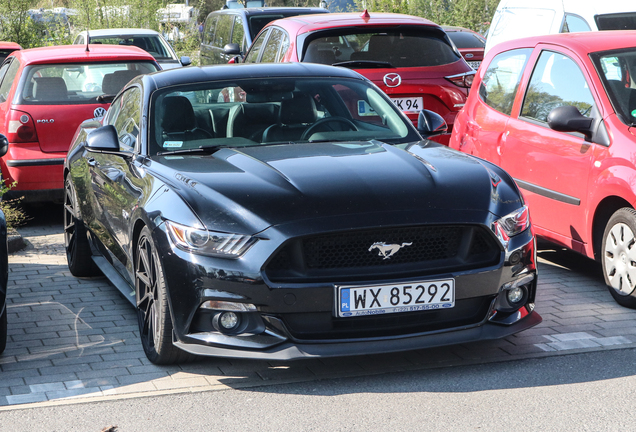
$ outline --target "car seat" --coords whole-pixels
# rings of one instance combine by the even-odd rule
[[[68,99],[68,93],[65,81],[60,77],[41,77],[37,78],[34,78],[33,91],[33,99],[37,101],[64,101]]]
[[[314,99],[305,94],[299,93],[295,93],[293,98],[283,100],[281,104],[278,123],[270,126],[263,133],[262,142],[276,142],[295,141],[299,140],[307,126],[316,122],[317,118],[317,111]]]
[[[197,127],[197,124],[194,110],[189,100],[183,96],[170,96],[165,98],[162,105],[163,113],[161,124],[163,130],[162,133],[163,142],[168,141],[182,141],[180,142],[195,140],[213,138],[212,134],[205,130]]]

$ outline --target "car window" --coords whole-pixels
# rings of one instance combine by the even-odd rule
[[[115,35],[111,36],[90,36],[90,43],[97,43],[115,45],[136,46],[146,51],[158,60],[170,60],[174,58],[169,48],[167,47],[165,42],[157,35]]]
[[[352,61],[361,63],[357,64],[355,69],[378,68],[373,62],[385,62],[394,67],[412,67],[445,65],[459,60],[460,56],[445,38],[437,33],[426,30],[407,30],[401,31],[380,29],[369,33],[368,27],[363,30],[352,30],[346,27],[341,35],[334,35],[332,30],[328,36],[312,38],[306,46],[302,60],[304,62],[327,64],[332,64]]]
[[[464,49],[473,48],[485,48],[485,40],[476,35],[472,33],[468,32],[453,31],[446,33],[456,46],[458,48]]]
[[[120,150],[125,151],[132,151],[135,146],[139,132],[141,120],[141,90],[137,87],[132,87],[126,91],[118,101],[120,105],[116,118],[113,124],[117,132],[120,144]]]
[[[547,115],[555,108],[566,105],[573,105],[585,116],[590,116],[595,103],[586,80],[577,64],[570,58],[562,54],[550,51],[543,51],[540,56],[533,71],[523,103],[521,116],[542,122],[547,122]]]
[[[624,12],[626,13],[603,14],[595,15],[594,18],[597,24],[598,30],[636,30],[636,12]]]
[[[28,104],[92,104],[97,102],[97,97],[104,94],[115,95],[131,80],[138,75],[157,71],[157,67],[152,62],[129,62],[125,63],[95,63],[51,64],[28,66],[22,76],[22,84],[19,103]]]
[[[512,108],[520,81],[528,59],[532,51],[531,49],[519,49],[505,52],[495,56],[484,73],[479,89],[479,95],[482,101],[491,107],[507,115],[511,114]]]
[[[591,29],[587,22],[581,17],[577,15],[571,14],[566,14],[564,22],[560,33],[577,32],[582,32],[591,31]]]
[[[263,44],[267,36],[268,32],[267,30],[259,35],[252,45],[249,52],[245,58],[244,63],[256,63]]]
[[[273,28],[270,32],[270,36],[267,41],[263,49],[263,53],[261,57],[260,62],[266,63],[270,63],[275,62],[278,58],[278,54],[281,47],[281,43],[284,38],[284,33],[281,29]]]
[[[614,51],[593,53],[590,56],[594,62],[596,70],[602,81],[607,94],[619,118],[626,124],[630,125],[636,123],[636,81],[632,78],[636,72],[636,49],[631,48]]]
[[[216,47],[223,48],[226,44],[230,43],[230,35],[232,23],[232,15],[221,15],[218,20],[216,26],[215,36],[213,44]]]
[[[214,40],[214,36],[216,24],[217,18],[218,20],[218,15],[214,15],[208,17],[205,23],[204,35],[204,39],[203,44],[211,44]]]
[[[290,39],[288,34],[286,33],[288,32],[283,31],[283,35],[282,39],[280,43],[280,49],[277,57],[275,61],[280,63],[283,59],[289,48],[290,43]]]
[[[245,34],[243,24],[243,20],[241,16],[237,15],[234,18],[234,24],[232,32],[231,43],[237,43],[241,49],[241,52],[245,53],[246,49]]]
[[[3,64],[0,70],[0,78],[2,81],[0,85],[0,102],[5,102],[7,99],[12,85],[15,79],[18,70],[20,65],[18,59],[14,59],[9,63]]]

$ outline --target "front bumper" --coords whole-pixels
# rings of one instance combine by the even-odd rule
[[[500,263],[488,267],[386,280],[382,282],[397,283],[453,278],[456,286],[456,308],[444,310],[387,314],[372,322],[369,317],[336,318],[334,301],[337,283],[273,282],[267,278],[262,266],[280,245],[290,237],[289,233],[269,233],[269,240],[259,242],[240,259],[232,260],[190,254],[173,247],[162,224],[154,233],[163,264],[174,329],[174,345],[185,351],[200,355],[287,360],[302,358],[373,354],[436,347],[474,341],[502,338],[529,328],[541,322],[541,317],[533,310],[537,282],[535,241],[530,229],[512,238],[506,250],[502,249]],[[210,324],[221,309],[214,311],[200,307],[210,301],[252,304],[256,308],[242,316],[253,324],[239,334],[224,333]],[[505,290],[512,282],[524,280],[526,295],[522,303],[512,310],[505,301]],[[366,286],[379,281],[370,279],[355,282]]]

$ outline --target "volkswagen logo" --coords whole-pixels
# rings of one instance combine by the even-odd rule
[[[400,85],[401,83],[401,76],[396,73],[389,73],[384,76],[383,80],[384,84],[388,87],[396,87]]]
[[[105,115],[106,111],[103,107],[99,107],[94,110],[94,118],[101,118]]]

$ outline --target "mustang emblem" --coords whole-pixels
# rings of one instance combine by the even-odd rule
[[[385,75],[383,79],[384,83],[387,87],[396,87],[400,85],[401,83],[401,76],[396,73],[390,73]]]
[[[401,245],[397,244],[387,244],[380,242],[376,242],[367,250],[371,251],[374,249],[378,249],[378,255],[383,257],[383,259],[388,259],[397,252],[403,247],[412,245],[412,242],[408,243],[402,243]]]

